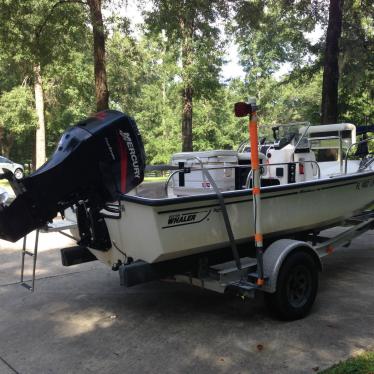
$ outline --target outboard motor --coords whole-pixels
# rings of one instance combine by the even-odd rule
[[[121,194],[128,192],[143,181],[145,165],[145,154],[141,137],[134,120],[121,112],[109,110],[101,112],[71,127],[63,134],[55,152],[49,160],[35,172],[19,181],[15,179],[10,171],[5,171],[2,177],[9,180],[16,194],[15,200],[8,206],[4,204],[0,204],[0,238],[14,242],[33,230],[43,226],[60,212],[73,205],[77,206],[78,225],[86,245],[103,250],[109,249],[110,242],[104,220],[99,212],[108,203],[118,201]],[[103,230],[102,235],[95,235],[96,230]]]

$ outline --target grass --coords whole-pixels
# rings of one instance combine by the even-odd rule
[[[319,373],[324,374],[374,374],[374,352],[365,352],[365,353],[349,359],[336,365],[335,365],[328,369]]]
[[[144,180],[146,182],[157,182],[166,181],[167,177],[161,176],[159,177],[145,177]]]
[[[1,179],[0,182],[0,187],[8,187],[9,185],[9,184],[7,180]]]
[[[7,180],[0,180],[0,188],[1,188],[5,189],[8,193],[9,194],[12,196],[14,195],[14,193],[12,189]]]

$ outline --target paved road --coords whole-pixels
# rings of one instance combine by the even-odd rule
[[[350,249],[345,249],[326,259],[318,296],[311,315],[303,320],[285,323],[273,320],[264,308],[261,299],[245,301],[182,285],[156,282],[128,289],[119,287],[118,275],[97,262],[66,268],[61,267],[58,251],[49,248],[66,245],[66,239],[54,233],[41,236],[42,249],[39,256],[37,291],[33,294],[16,284],[20,265],[20,245],[0,242],[0,373],[36,373],[187,373],[314,373],[363,350],[374,347],[374,231],[354,241]]]

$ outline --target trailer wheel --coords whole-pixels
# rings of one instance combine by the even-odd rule
[[[278,277],[276,291],[275,293],[265,293],[265,301],[271,312],[275,313],[278,318],[285,320],[296,320],[305,317],[309,312],[314,302],[318,288],[318,268],[316,263],[311,255],[304,251],[300,251],[291,254],[285,260],[281,267]]]

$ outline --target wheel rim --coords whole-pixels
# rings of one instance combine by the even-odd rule
[[[17,169],[14,174],[15,178],[17,179],[21,179],[23,175],[22,171],[18,169]]]
[[[302,265],[298,265],[291,270],[287,282],[287,297],[288,301],[292,307],[299,308],[306,304],[309,299],[311,295],[312,287],[312,278],[310,270],[306,266]]]

